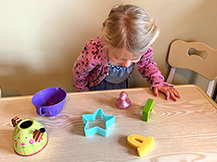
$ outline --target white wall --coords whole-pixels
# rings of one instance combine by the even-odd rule
[[[201,41],[209,45],[214,48],[217,48],[217,34],[216,30],[217,26],[216,22],[217,18],[217,1],[213,0],[124,0],[92,0],[90,1],[84,0],[2,0],[0,2],[0,85],[2,89],[3,96],[26,95],[31,95],[44,88],[60,86],[68,92],[75,91],[73,87],[72,67],[74,62],[80,53],[86,41],[95,37],[100,31],[102,23],[107,16],[112,6],[122,3],[129,3],[137,5],[144,8],[156,19],[161,32],[160,36],[153,45],[155,53],[153,56],[164,76],[166,77],[168,73],[168,66],[166,62],[167,52],[170,42],[175,39]],[[151,86],[139,75],[136,70],[130,80],[130,87]],[[185,83],[189,82],[191,75],[188,71],[177,71],[179,72],[175,79],[175,84]],[[206,88],[207,82],[200,79],[195,80],[203,87],[201,88]]]

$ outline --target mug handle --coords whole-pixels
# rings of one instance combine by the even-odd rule
[[[45,112],[43,115],[42,110],[43,108],[42,107],[38,107],[36,110],[39,115],[44,116],[47,114]]]

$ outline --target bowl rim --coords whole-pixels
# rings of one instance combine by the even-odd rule
[[[66,100],[67,94],[65,90],[60,87],[49,87],[51,88],[46,88],[39,91],[34,94],[31,100],[33,105],[35,105],[37,107],[49,107],[52,105],[44,106],[38,105],[33,102],[33,101],[38,94],[41,93],[46,90],[50,89],[54,89],[58,90],[59,88],[63,93],[64,91],[64,95],[65,95],[61,101],[53,105],[52,106],[60,104]]]

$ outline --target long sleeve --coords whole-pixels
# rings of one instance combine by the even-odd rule
[[[74,86],[77,91],[90,91],[89,87],[94,86],[98,84],[104,79],[108,72],[108,60],[107,55],[105,52],[101,43],[101,37],[98,37],[95,39],[87,42],[84,48],[78,58],[74,64],[73,71],[74,82]]]
[[[88,43],[85,46],[80,55],[74,64],[73,72],[74,80],[74,86],[77,91],[90,91],[89,87],[88,86],[88,76],[91,71],[95,68],[96,64],[96,60],[93,59],[93,54],[89,53],[91,48],[88,41]]]
[[[152,58],[153,52],[153,50],[151,46],[150,46],[148,50],[145,52],[140,60],[137,64],[138,64],[138,69],[139,73],[144,77],[142,78],[147,78],[147,80],[151,85],[151,90],[153,87],[160,86],[172,86],[174,85],[164,82],[164,78],[157,66],[157,65]]]

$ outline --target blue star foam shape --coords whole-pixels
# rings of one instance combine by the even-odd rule
[[[84,128],[85,134],[85,136],[89,136],[97,133],[101,135],[106,137],[107,135],[107,131],[108,127],[114,124],[115,122],[115,116],[111,115],[105,115],[100,107],[98,110],[97,110],[92,114],[84,114],[82,115],[83,121],[84,125],[85,124]],[[89,121],[93,121],[96,120],[96,119],[100,114],[102,118],[105,123],[105,129],[101,128],[97,126],[95,126],[91,128],[89,128]]]

